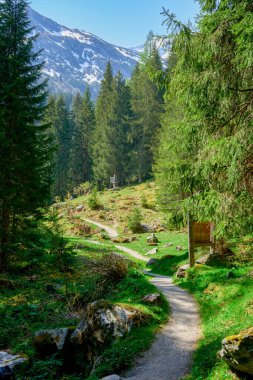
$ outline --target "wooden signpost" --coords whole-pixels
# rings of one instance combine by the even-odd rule
[[[189,215],[188,222],[188,232],[189,254],[189,261],[190,267],[193,267],[195,263],[195,259],[194,250],[195,247],[202,247],[209,246],[210,248],[210,253],[214,253],[215,248],[214,225],[210,222],[197,222],[192,220],[190,216]]]
[[[112,185],[112,189],[114,190],[119,188],[118,183],[118,181],[116,176],[115,173],[113,177],[110,177],[110,185]]]

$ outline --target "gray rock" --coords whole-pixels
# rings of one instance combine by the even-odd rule
[[[173,246],[173,243],[171,242],[166,244],[163,246],[165,248]]]
[[[159,260],[155,258],[151,258],[147,263],[146,265],[149,266],[151,266],[157,263],[158,261]]]
[[[67,336],[68,336],[69,330],[68,328],[56,328],[58,329],[46,330],[41,330],[36,332],[35,334],[34,343],[36,347],[37,347],[39,351],[43,351],[47,349],[48,348],[52,350],[52,351],[63,350],[63,349],[65,345]]]
[[[161,301],[161,295],[158,293],[152,293],[154,294],[149,294],[144,297],[143,297],[142,301],[148,304],[159,304]]]
[[[152,235],[148,237],[147,238],[147,243],[150,244],[157,244],[159,241],[157,236],[153,233],[152,234]]]
[[[83,345],[89,336],[89,327],[86,319],[83,319],[78,325],[72,334],[71,333],[70,341],[75,344],[82,345]]]
[[[134,311],[125,309],[116,305],[110,304],[109,302],[101,300],[102,301],[96,301],[88,305],[84,317],[72,334],[70,340],[74,343],[83,344],[87,339],[103,344],[105,344],[114,340],[122,337],[128,333],[133,325],[141,320],[141,313]]]
[[[84,205],[80,205],[76,207],[76,211],[80,212],[84,210]]]
[[[176,273],[176,277],[181,278],[182,278],[186,277],[187,273],[187,271],[189,268],[189,264],[185,264],[187,265],[182,266],[178,269]]]
[[[146,253],[146,255],[153,255],[157,253],[158,252],[158,248],[155,248],[151,250]]]
[[[123,380],[123,378],[117,375],[110,375],[105,377],[104,377],[99,380]]]
[[[28,365],[29,361],[28,357],[24,355],[12,355],[11,353],[4,351],[0,351],[0,379],[10,378],[10,377],[13,373],[14,372]]]
[[[220,353],[221,358],[229,365],[233,368],[249,375],[253,375],[253,326],[252,328],[242,331],[237,335],[226,337],[222,342],[222,349]]]
[[[206,255],[205,255],[196,260],[196,264],[204,264],[202,265],[206,264],[207,261],[210,255],[208,254]]]

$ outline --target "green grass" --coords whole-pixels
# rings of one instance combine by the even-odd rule
[[[253,283],[252,278],[246,276],[253,267],[246,266],[232,270],[234,277],[229,279],[227,277],[229,268],[225,266],[218,266],[214,267],[204,266],[200,266],[194,269],[188,271],[188,277],[176,282],[183,287],[194,294],[200,306],[200,311],[202,319],[203,336],[197,349],[194,356],[193,367],[191,374],[187,379],[190,380],[223,380],[246,379],[243,375],[239,377],[229,369],[229,367],[216,355],[221,348],[221,342],[224,337],[237,334],[243,329],[246,329],[253,326]]]
[[[71,300],[77,298],[85,303],[100,299],[105,299],[114,303],[136,308],[142,311],[147,315],[147,323],[133,330],[127,337],[107,349],[104,354],[105,360],[97,369],[99,376],[109,374],[112,369],[118,370],[127,368],[131,363],[135,354],[148,347],[154,338],[156,330],[166,321],[168,314],[168,306],[164,299],[160,306],[145,306],[141,299],[147,294],[157,290],[140,271],[141,266],[134,262],[130,263],[128,277],[115,284],[101,285],[97,276],[88,272],[85,266],[86,258],[100,257],[113,251],[117,251],[109,241],[99,246],[83,238],[73,237],[68,239],[70,244],[74,246],[81,243],[82,249],[77,249],[72,259],[71,270],[65,274],[60,271],[57,265],[57,257],[53,254],[45,254],[33,261],[33,265],[22,271],[18,262],[9,273],[0,276],[1,280],[10,280],[14,285],[14,289],[7,289],[1,286],[0,313],[0,349],[4,350],[9,349],[14,353],[24,353],[30,357],[32,365],[27,375],[26,379],[58,379],[62,378],[58,373],[60,362],[54,358],[43,361],[39,359],[33,345],[33,339],[35,331],[60,327],[76,326],[80,320],[71,316],[72,306],[70,309]],[[48,291],[48,285],[56,287],[56,292]],[[69,379],[83,379],[83,377],[76,377],[70,376]],[[127,347],[127,355],[123,354]]]

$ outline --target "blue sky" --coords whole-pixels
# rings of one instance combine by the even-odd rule
[[[177,15],[178,19],[184,21],[193,20],[198,11],[198,3],[194,0],[30,0],[31,6],[40,13],[50,18],[67,27],[82,29],[98,36],[111,43],[126,47],[132,47],[140,45],[144,42],[150,29],[156,33],[163,34],[167,31],[161,26],[163,18],[160,14],[162,7],[164,7]]]

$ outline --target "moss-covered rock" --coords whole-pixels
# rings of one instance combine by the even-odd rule
[[[240,371],[248,374],[253,375],[253,326],[252,328],[242,331],[237,335],[226,337],[222,342],[222,349],[220,353],[221,358],[229,364],[233,368]]]

